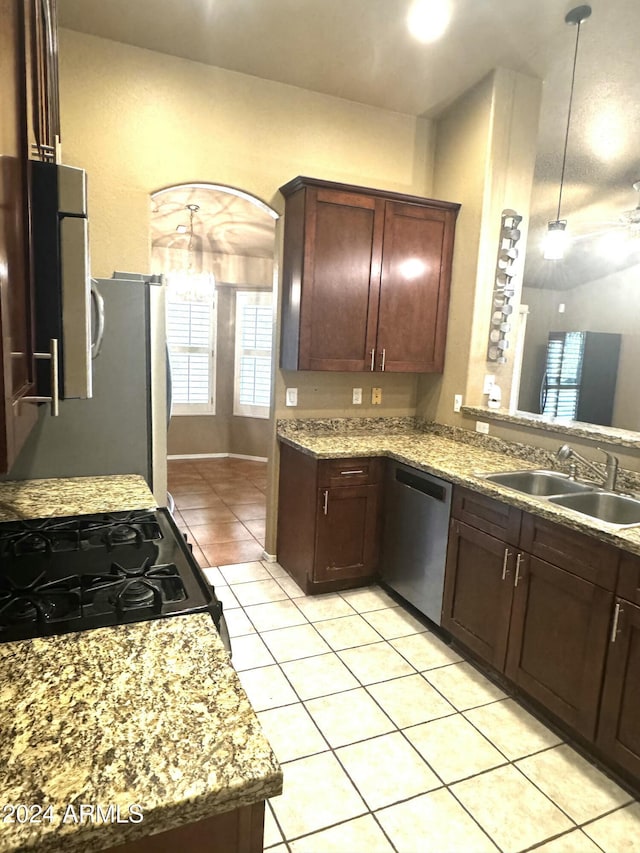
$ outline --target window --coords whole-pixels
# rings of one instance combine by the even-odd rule
[[[234,415],[263,418],[268,418],[271,398],[271,360],[273,318],[272,313],[272,292],[256,291],[238,291],[236,295],[235,359],[234,396]]]
[[[172,413],[176,415],[215,414],[215,349],[216,305],[214,281],[211,277],[178,273],[167,275],[167,340],[171,365],[172,385]]]

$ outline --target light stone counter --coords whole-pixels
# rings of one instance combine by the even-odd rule
[[[140,837],[191,823],[224,811],[255,803],[282,792],[282,773],[208,615],[197,614],[0,645],[0,730],[1,734],[0,803],[51,806],[52,819],[36,824],[0,823],[0,852],[36,850],[40,853],[91,853]],[[140,806],[143,822],[97,824],[90,816],[76,824],[80,805],[119,807],[121,820],[129,817],[131,805]]]
[[[543,499],[517,492],[486,480],[477,474],[550,467],[550,455],[543,451],[513,443],[501,442],[505,452],[497,452],[482,445],[482,437],[475,433],[470,435],[471,443],[454,440],[435,431],[421,430],[402,423],[392,423],[388,430],[382,421],[369,430],[351,428],[341,431],[337,423],[329,423],[330,429],[320,421],[314,428],[313,422],[280,421],[278,425],[278,436],[280,440],[316,458],[336,458],[386,456],[482,493],[578,531],[589,534],[600,540],[640,555],[640,527],[620,530],[609,524],[563,508]],[[491,440],[486,443],[491,447],[497,444]],[[441,430],[434,425],[433,430]]]
[[[0,853],[34,850],[43,853],[91,853],[258,802],[282,792],[281,771],[208,614],[197,614],[85,631],[53,637],[0,644],[0,805],[34,805],[52,816],[37,823],[37,810],[28,811],[32,823],[9,822],[11,811],[0,812]],[[0,488],[0,520],[150,508],[155,502],[143,478],[135,475],[1,483]],[[141,806],[142,822],[112,822],[115,812],[99,825],[87,810],[84,820],[76,822],[80,807],[118,808],[121,821],[128,820],[130,806]]]
[[[154,497],[143,477],[138,475],[116,475],[110,476],[79,477],[60,479],[48,479],[21,481],[6,481],[0,483],[0,521],[61,516],[153,508],[156,504]]]

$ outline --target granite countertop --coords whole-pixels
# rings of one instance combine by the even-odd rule
[[[282,773],[208,614],[193,614],[24,641],[0,644],[0,738],[4,749],[0,773],[0,810],[7,805],[33,806],[28,823],[10,822],[11,812],[4,810],[0,830],[0,853],[35,850],[42,853],[91,853],[264,800],[282,792]],[[128,475],[0,483],[0,521],[155,507],[153,496],[142,476]],[[97,806],[103,810],[104,822],[97,820]],[[85,806],[85,817],[78,821],[80,806]]]
[[[192,822],[281,793],[282,773],[208,615],[197,614],[0,645],[0,726],[4,753],[0,784],[0,804],[32,804],[51,809],[52,819],[36,824],[4,823],[0,832],[0,852],[36,850],[40,853],[89,853]],[[81,806],[119,807],[120,819],[129,818],[131,806],[138,806],[144,820],[138,823],[97,822],[88,815],[82,823],[73,822]]]
[[[347,429],[342,432],[337,424],[330,423],[328,428],[320,421],[316,426],[311,422],[280,421],[278,425],[278,436],[280,440],[316,458],[328,458],[386,456],[477,491],[578,531],[589,534],[600,540],[640,555],[640,527],[621,529],[609,524],[563,508],[546,500],[515,491],[483,479],[479,474],[550,467],[548,462],[542,461],[540,452],[533,448],[529,454],[523,445],[513,445],[512,452],[497,452],[481,445],[482,437],[472,433],[473,444],[403,424],[402,419],[395,423],[391,422],[389,430],[380,422],[372,429]]]
[[[116,475],[112,476],[77,477],[61,479],[48,479],[21,481],[6,481],[0,483],[0,521],[60,516],[152,508],[156,503],[152,493],[143,477],[138,475]]]

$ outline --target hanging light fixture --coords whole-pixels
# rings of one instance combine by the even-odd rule
[[[563,258],[567,242],[566,220],[561,219],[561,206],[569,135],[575,79],[581,24],[591,16],[591,6],[581,5],[569,11],[565,17],[565,23],[577,27],[575,48],[573,62],[569,102],[565,135],[556,220],[548,222],[548,228],[544,243],[544,258],[550,260],[558,260]]]

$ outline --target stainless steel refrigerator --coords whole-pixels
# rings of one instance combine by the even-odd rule
[[[61,400],[59,417],[51,417],[48,406],[42,406],[38,422],[6,479],[23,479],[133,473],[142,475],[152,489],[158,505],[166,505],[167,382],[164,285],[149,276],[117,272],[112,279],[95,279],[104,307],[104,334],[93,363],[93,397],[85,400]],[[94,311],[94,332],[98,324]]]

